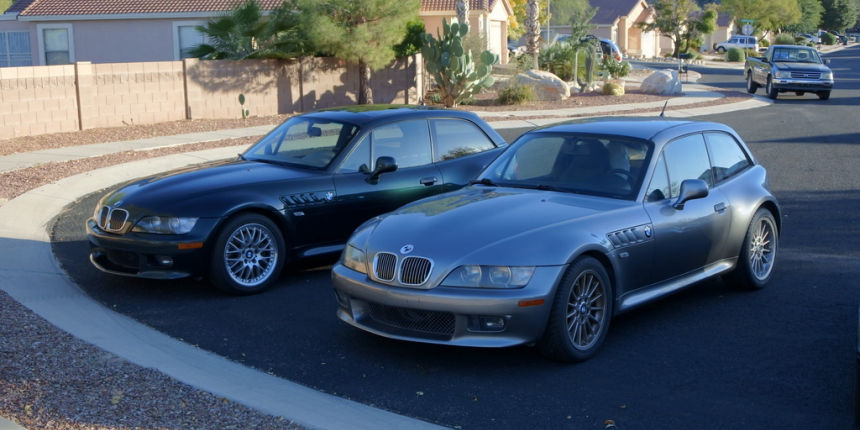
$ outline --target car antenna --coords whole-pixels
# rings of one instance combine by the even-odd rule
[[[660,118],[664,118],[665,114],[666,106],[667,108],[668,102],[669,100],[667,99],[663,107],[659,116]]]

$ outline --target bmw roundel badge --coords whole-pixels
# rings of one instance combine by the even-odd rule
[[[403,254],[407,254],[411,253],[414,249],[414,246],[411,244],[407,244],[400,248],[400,253]]]

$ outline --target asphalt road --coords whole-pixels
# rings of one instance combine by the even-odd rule
[[[833,429],[853,426],[853,386],[856,355],[860,265],[860,227],[855,217],[860,211],[860,109],[860,47],[831,55],[838,88],[828,102],[813,96],[784,95],[770,107],[705,117],[728,124],[740,132],[768,172],[785,214],[780,253],[773,282],[764,290],[745,293],[714,279],[614,319],[606,344],[593,360],[572,366],[544,360],[533,348],[485,349],[452,348],[393,341],[366,334],[340,322],[335,316],[335,302],[325,261],[295,266],[273,289],[253,297],[229,297],[212,290],[205,282],[185,281],[166,282],[117,278],[99,273],[89,265],[82,221],[91,214],[97,195],[84,198],[59,216],[54,227],[54,251],[70,275],[87,292],[105,305],[177,338],[245,364],[335,395],[445,425],[465,429],[533,428],[544,429],[603,429],[609,419],[620,429],[736,429]],[[740,70],[702,70],[705,82],[728,88],[744,89]]]

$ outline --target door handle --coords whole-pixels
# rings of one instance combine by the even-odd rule
[[[437,181],[437,177],[423,177],[425,178],[421,178],[419,182],[424,185],[426,186],[430,186],[434,185]]]
[[[721,202],[716,204],[715,203],[714,208],[715,212],[720,213],[720,214],[725,212],[726,208],[726,207],[725,203]]]

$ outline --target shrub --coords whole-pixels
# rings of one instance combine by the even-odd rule
[[[625,94],[624,88],[619,83],[613,82],[606,82],[602,89],[602,94],[606,95],[621,96]]]
[[[539,52],[539,63],[540,69],[548,71],[554,74],[563,80],[570,81],[575,78],[573,67],[575,50],[568,42],[557,42],[552,44],[544,46]]]
[[[393,47],[396,57],[401,58],[401,57],[410,56],[420,52],[424,42],[425,27],[423,21],[417,19],[408,23],[407,24],[406,33],[403,40],[398,44]]]
[[[744,52],[741,48],[732,47],[727,51],[726,56],[726,61],[731,62],[741,62],[745,61],[746,57]]]
[[[774,44],[790,45],[794,45],[797,41],[794,36],[785,33],[781,33],[776,36],[774,40]]]
[[[625,61],[617,61],[612,55],[608,55],[602,60],[601,65],[602,69],[606,71],[610,76],[610,77],[617,78],[625,77],[629,74],[631,67],[629,62]]]
[[[762,47],[766,48],[770,46],[770,42],[766,39],[762,39],[758,41],[761,48]]]
[[[502,105],[523,104],[535,101],[537,97],[532,87],[526,85],[514,84],[500,91],[497,99],[497,103]]]
[[[836,37],[832,34],[828,32],[823,32],[825,33],[821,33],[821,40],[823,44],[828,45],[834,45],[836,42]]]

